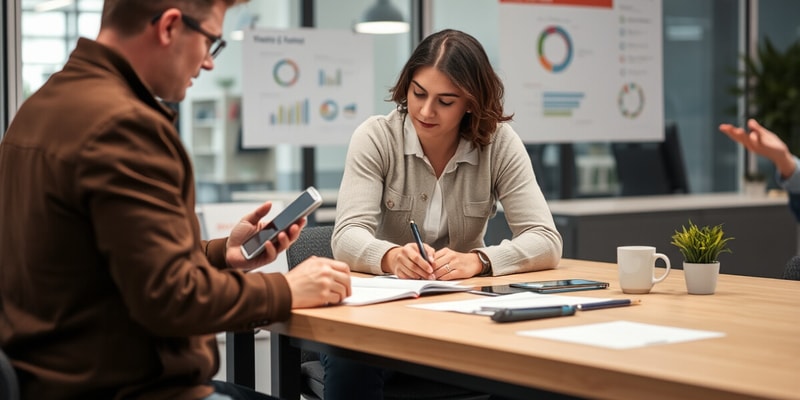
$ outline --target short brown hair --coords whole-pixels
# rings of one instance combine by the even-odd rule
[[[213,6],[219,2],[225,3],[228,7],[245,1],[239,0],[105,0],[101,20],[101,28],[113,28],[123,35],[131,35],[141,32],[154,17],[170,8],[177,8],[188,15],[201,21],[205,19]]]
[[[503,107],[504,85],[495,72],[481,44],[469,34],[456,30],[446,29],[426,37],[416,48],[403,68],[395,86],[390,89],[392,101],[396,102],[399,112],[408,113],[408,102],[407,95],[414,74],[421,67],[432,66],[445,75],[460,89],[466,93],[467,107],[471,112],[465,114],[460,123],[460,133],[463,138],[481,146],[488,144],[499,123],[512,120],[512,115],[504,115]]]

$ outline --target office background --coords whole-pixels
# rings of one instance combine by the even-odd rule
[[[745,102],[729,93],[740,81],[733,71],[741,67],[741,55],[768,37],[782,50],[800,38],[800,2],[786,0],[663,0],[664,118],[676,126],[692,193],[730,192],[740,190],[747,161],[742,149],[715,129],[720,122],[742,123],[742,112],[735,114],[731,109],[742,110]],[[200,202],[228,201],[235,190],[298,190],[309,181],[303,175],[311,165],[314,184],[323,189],[338,189],[347,146],[318,146],[312,150],[281,144],[261,151],[239,150],[238,141],[240,127],[241,65],[241,42],[234,41],[235,31],[251,27],[274,29],[310,26],[327,29],[348,29],[375,0],[328,1],[255,0],[232,9],[226,17],[224,34],[229,43],[213,71],[202,73],[181,104],[181,132],[199,170],[210,170],[211,179],[198,181]],[[103,0],[15,0],[2,3],[2,62],[0,66],[2,93],[1,123],[4,131],[18,105],[64,63],[78,36],[95,37]],[[498,0],[391,0],[413,27],[409,33],[374,37],[375,78],[373,95],[376,113],[387,113],[394,105],[384,100],[402,65],[421,36],[447,27],[466,31],[482,41],[494,65],[499,66]],[[621,194],[610,144],[605,142],[573,144],[549,143],[529,146],[538,177],[548,199],[617,196]],[[761,159],[760,168],[771,177],[770,164]]]
[[[740,67],[740,56],[768,36],[781,50],[800,39],[800,3],[796,0],[662,0],[663,30],[664,118],[676,126],[693,194],[740,191],[746,163],[742,149],[715,129],[720,122],[742,123],[743,100],[730,95],[729,89],[739,81],[731,71]],[[229,45],[215,62],[215,71],[204,71],[182,101],[180,128],[197,168],[226,164],[218,179],[197,183],[200,202],[228,201],[233,191],[269,189],[296,191],[302,188],[309,155],[313,156],[313,179],[320,189],[338,189],[347,146],[318,146],[312,150],[281,144],[265,150],[241,151],[237,147],[239,120],[235,112],[241,92],[241,43],[231,39],[236,30],[252,27],[268,29],[297,28],[306,24],[325,29],[348,29],[375,0],[253,0],[228,12],[224,34]],[[103,0],[3,0],[0,13],[0,139],[20,103],[63,65],[79,36],[96,37]],[[374,112],[387,113],[394,105],[384,101],[397,74],[422,34],[448,28],[464,30],[481,41],[494,65],[499,65],[498,0],[391,0],[412,25],[410,33],[374,37]],[[570,197],[620,196],[611,146],[607,141],[574,145],[555,143],[530,146],[538,178],[548,200]],[[269,393],[267,340],[259,340],[257,364],[260,389]],[[577,233],[600,238],[609,229],[607,225],[587,234],[564,230],[571,238],[575,257],[582,242],[574,237]],[[676,221],[684,221],[685,211],[674,211]],[[201,147],[203,134],[210,136],[207,150]],[[774,267],[780,267],[786,256],[778,254]],[[208,162],[215,157],[228,159],[225,164]],[[49,10],[36,10],[42,4],[57,7]],[[769,164],[762,161],[761,168],[770,175]],[[762,209],[744,213],[764,216]],[[739,108],[739,114],[730,114],[728,108]],[[239,173],[256,168],[261,173]],[[659,250],[668,247],[659,243]]]

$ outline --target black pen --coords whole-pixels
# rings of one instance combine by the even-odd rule
[[[491,318],[493,321],[500,322],[511,322],[556,317],[574,315],[577,307],[570,305],[560,305],[558,306],[549,306],[525,308],[508,308],[495,311]]]
[[[415,240],[418,246],[421,255],[426,261],[430,262],[428,258],[425,250],[423,244],[418,228],[414,221],[415,220],[410,220],[410,227]]]
[[[583,311],[593,310],[607,308],[626,306],[637,304],[641,304],[641,300],[637,299],[633,300],[629,299],[615,299],[601,302],[589,303],[577,305],[578,310]]]

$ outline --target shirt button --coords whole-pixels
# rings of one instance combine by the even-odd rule
[[[387,200],[386,203],[387,208],[392,209],[394,206],[394,204],[393,200]]]
[[[423,201],[427,201],[428,197],[427,194],[423,194],[420,196]]]

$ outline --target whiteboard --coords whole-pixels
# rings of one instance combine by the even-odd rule
[[[346,144],[355,128],[373,113],[373,45],[371,36],[344,30],[296,29],[292,30],[251,30],[246,32],[243,45],[242,148],[263,148],[278,144],[315,145]]]
[[[512,125],[526,143],[622,141],[658,141],[664,138],[663,92],[662,9],[661,0],[500,0],[499,10],[500,26],[500,66],[498,73],[505,82],[505,112],[515,113]]]

